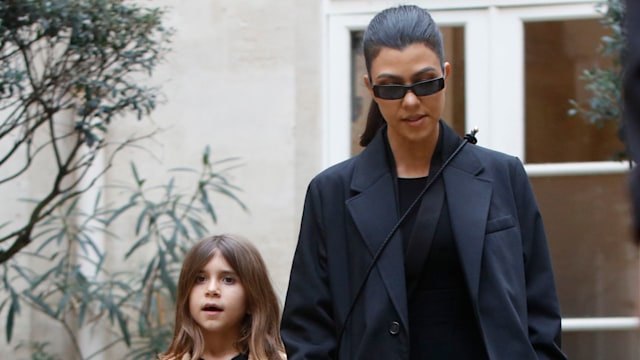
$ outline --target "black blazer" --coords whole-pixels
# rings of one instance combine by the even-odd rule
[[[339,350],[337,337],[356,292],[377,249],[398,219],[393,171],[386,161],[382,129],[361,154],[327,169],[315,177],[308,186],[297,248],[295,252],[283,315],[281,331],[289,360],[336,359],[409,359],[408,317],[402,239],[400,231],[396,233],[378,260],[346,326]],[[475,314],[478,319],[489,358],[493,360],[566,359],[560,349],[561,318],[543,224],[528,178],[520,161],[516,158],[468,143],[442,172],[453,231]],[[444,140],[443,157],[450,155],[461,140],[453,131],[441,121]]]
[[[623,105],[624,111],[624,130],[627,149],[629,157],[637,163],[640,163],[640,2],[637,0],[626,0],[626,19],[625,24],[626,36],[626,54],[624,60],[624,79],[623,88],[624,101]],[[631,198],[634,211],[635,239],[640,244],[640,168],[635,165],[630,174],[630,182]]]

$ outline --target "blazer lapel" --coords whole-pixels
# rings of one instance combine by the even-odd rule
[[[346,201],[346,205],[370,253],[371,259],[375,256],[398,220],[394,177],[388,165],[386,146],[381,131],[360,155],[357,160],[351,185],[351,189],[358,194]],[[396,309],[404,326],[408,329],[408,316],[404,267],[402,239],[399,231],[396,231],[380,254],[375,266]]]
[[[425,263],[428,257],[442,210],[444,199],[444,185],[442,179],[436,179],[430,188],[424,195],[418,208],[415,221],[406,252],[405,262],[408,291],[408,298],[411,298],[421,278]]]
[[[490,181],[479,176],[483,170],[482,162],[471,151],[463,148],[442,173],[453,231],[473,304],[477,312],[481,261],[486,222],[491,198],[492,186]],[[357,195],[347,200],[346,205],[373,259],[398,219],[394,176],[388,164],[386,146],[381,131],[360,155],[355,165],[351,188]],[[381,253],[376,265],[383,282],[404,326],[408,329],[407,289],[405,279],[403,243],[400,232],[397,231]],[[455,150],[461,141],[454,131],[441,121],[444,139],[443,161]],[[474,145],[468,143],[465,147]]]
[[[443,172],[452,228],[462,265],[473,304],[477,308],[481,264],[485,231],[492,191],[491,181],[481,177],[480,173],[484,170],[482,164],[472,151],[463,149]],[[468,144],[464,147],[475,146]]]
[[[426,186],[431,186],[426,191],[420,200],[420,205],[410,211],[416,211],[415,220],[408,243],[407,249],[405,249],[405,268],[408,298],[411,298],[415,290],[422,275],[423,269],[429,254],[443,206],[445,194],[443,178],[435,176],[445,160],[444,155],[444,145],[445,131],[441,131],[438,139],[438,143],[430,164],[431,168],[428,181]],[[457,136],[450,141],[460,142]]]

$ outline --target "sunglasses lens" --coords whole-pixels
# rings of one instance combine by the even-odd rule
[[[410,86],[396,85],[375,85],[373,88],[375,97],[391,100],[402,99],[405,95],[408,89],[410,89],[414,92],[416,96],[426,96],[434,94],[438,92],[444,88],[444,78],[437,78],[416,83]]]
[[[378,85],[374,87],[374,95],[379,98],[384,99],[400,99],[404,97],[406,90],[403,86],[393,85]]]
[[[434,94],[438,92],[444,88],[444,78],[438,78],[436,79],[430,80],[415,84],[413,88],[414,93],[418,96],[426,96]]]

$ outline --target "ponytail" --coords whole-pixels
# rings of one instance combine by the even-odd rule
[[[363,133],[360,138],[359,146],[366,147],[370,143],[377,132],[385,123],[385,121],[380,111],[378,104],[372,99],[370,105],[365,129]]]

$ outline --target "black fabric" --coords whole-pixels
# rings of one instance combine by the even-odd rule
[[[487,359],[477,320],[474,315],[454,237],[449,216],[449,210],[446,202],[444,181],[437,178],[420,201],[408,215],[401,228],[405,253],[405,270],[409,307],[410,359],[477,360]],[[414,179],[398,178],[397,187],[399,216],[402,216],[428,183],[428,177]],[[443,137],[441,131],[430,165],[430,174],[435,174],[448,154],[443,154]]]
[[[426,185],[429,177],[422,177],[418,178],[398,178],[398,192],[399,216],[401,216],[409,207]],[[407,217],[401,229],[405,252],[406,253],[411,235],[411,229],[413,229],[416,217],[416,211],[412,211]]]
[[[385,158],[382,129],[367,147],[357,156],[326,169],[309,183],[283,312],[281,332],[289,360],[320,359],[360,360],[369,359],[409,360],[410,325],[405,276],[402,233],[398,232],[379,257],[368,279],[363,278],[373,256],[397,221],[399,209],[395,175]],[[480,322],[490,360],[537,359],[566,359],[560,348],[561,319],[544,229],[531,187],[522,164],[518,159],[477,146],[466,145],[443,172],[449,216],[475,315]],[[444,139],[444,156],[452,153],[461,140],[450,127],[441,122]],[[354,303],[354,296],[363,280],[367,282],[359,300]]]
[[[242,353],[235,356],[231,359],[229,360],[248,360],[248,354],[242,354]],[[201,358],[200,358],[199,360],[205,360]]]
[[[398,215],[399,219],[405,213],[420,194],[428,182],[428,177],[412,178],[403,178],[397,177],[395,161],[388,140],[387,135],[385,131],[384,136],[387,159],[390,168],[396,176],[397,180],[396,191],[398,198]],[[408,251],[408,248],[412,233],[419,205],[417,205],[412,210],[402,224],[400,230],[402,234],[405,255]],[[442,131],[440,131],[431,161],[429,174],[436,174],[443,161],[442,158],[444,137]]]
[[[640,1],[636,0],[628,0],[625,2],[626,10],[625,19],[626,41],[626,50],[624,62],[623,93],[624,97],[623,102],[624,117],[623,128],[628,154],[628,156],[638,164],[640,164]],[[634,217],[635,237],[636,242],[640,245],[640,166],[635,165],[629,174],[629,180],[631,200],[634,209],[633,213]]]
[[[444,187],[442,179],[435,179],[432,185],[427,191],[413,212],[415,220],[412,224],[407,224],[408,229],[404,231],[409,234],[408,246],[405,250],[405,269],[407,293],[407,298],[410,299],[415,290],[418,286],[418,282],[422,276],[424,265],[430,252],[431,245],[436,234],[436,229],[443,205],[444,199]]]
[[[487,359],[478,324],[472,310],[472,306],[466,286],[461,264],[451,226],[447,202],[444,201],[429,252],[418,284],[409,301],[410,336],[411,352],[410,359],[457,360],[478,360]]]

